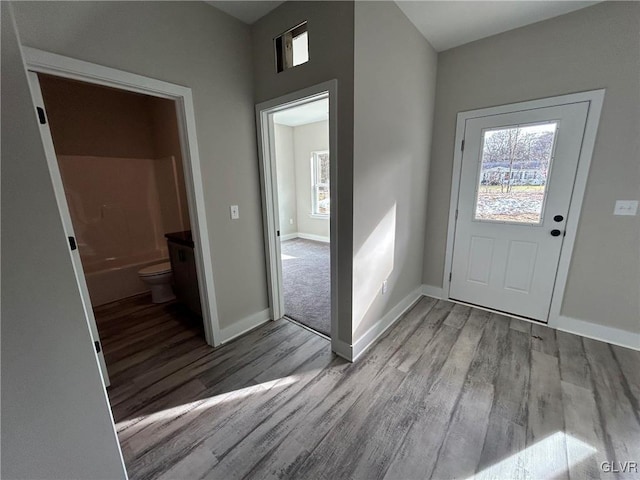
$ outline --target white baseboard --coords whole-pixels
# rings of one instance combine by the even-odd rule
[[[560,315],[555,322],[550,322],[549,326],[558,330],[605,342],[640,351],[640,333],[635,332],[631,332],[613,327],[596,324],[582,320],[566,316]]]
[[[328,243],[330,243],[330,237],[320,236],[320,235],[301,233],[298,232],[280,236],[281,241],[285,241],[294,239],[299,238]]]
[[[613,327],[596,324],[575,318],[561,315],[556,320],[550,319],[546,326],[562,331],[624,347],[636,350],[640,350],[640,333],[631,332]],[[440,299],[444,299],[444,290],[443,288],[422,284],[422,294],[433,298]],[[514,316],[516,318],[536,324],[541,326],[541,323]],[[473,307],[489,311],[493,310],[475,306]]]
[[[311,234],[302,233],[298,233],[297,235],[299,239],[300,238],[317,241],[321,242],[330,243],[330,237],[323,236]]]
[[[422,287],[420,286],[413,291],[397,304],[377,322],[362,336],[352,345],[351,351],[352,361],[356,361],[363,353],[409,309],[422,297]]]
[[[227,343],[232,340],[265,323],[271,319],[270,309],[265,309],[265,310],[255,313],[238,321],[227,327],[225,327],[220,330],[221,344]]]
[[[426,296],[438,299],[443,299],[444,297],[444,289],[439,287],[435,287],[430,285],[423,284],[422,287],[422,294]]]

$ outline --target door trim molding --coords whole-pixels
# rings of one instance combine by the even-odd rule
[[[548,325],[562,330],[562,318],[560,314],[578,226],[590,166],[605,93],[605,89],[588,91],[523,102],[460,112],[457,115],[454,149],[453,170],[448,223],[445,262],[443,277],[443,297],[450,300],[450,289],[449,274],[452,270],[453,252],[456,223],[456,211],[458,204],[462,164],[462,154],[461,145],[464,138],[466,121],[471,119],[576,103],[589,102],[587,117],[566,225],[566,233],[561,250],[548,319]]]
[[[283,297],[279,287],[282,281],[281,262],[279,261],[280,247],[277,238],[278,223],[277,198],[277,190],[275,180],[275,163],[273,159],[275,152],[272,140],[273,130],[273,122],[270,114],[315,100],[324,95],[329,101],[329,141],[330,163],[330,265],[331,287],[331,349],[339,354],[345,354],[345,348],[338,340],[338,259],[337,255],[338,249],[338,187],[337,164],[338,160],[337,141],[338,124],[337,107],[338,82],[334,79],[280,97],[257,104],[255,108],[257,137],[260,173],[268,291],[270,308],[273,321],[284,316],[283,305]]]
[[[182,153],[188,204],[195,248],[196,263],[206,341],[209,345],[218,346],[223,341],[221,337],[215,291],[210,240],[205,210],[204,188],[197,140],[194,109],[191,89],[186,87],[112,68],[75,59],[29,47],[22,46],[26,70],[114,88],[163,98],[175,101]],[[46,153],[55,157],[55,151],[49,148]]]

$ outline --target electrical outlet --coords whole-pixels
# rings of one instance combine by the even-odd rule
[[[294,224],[294,221],[291,217],[289,220],[289,224],[292,225]]]
[[[617,200],[615,206],[614,211],[614,215],[618,215],[635,216],[637,213],[638,205],[638,201],[632,200]]]
[[[232,220],[236,220],[239,219],[239,209],[238,205],[231,205],[230,208],[230,215]]]
[[[387,281],[388,280],[384,280],[382,286],[382,295],[386,294],[388,286]]]

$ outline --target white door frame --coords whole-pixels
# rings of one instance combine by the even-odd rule
[[[256,120],[263,212],[264,235],[267,269],[267,280],[272,320],[280,319],[284,314],[283,307],[282,278],[280,254],[280,244],[277,233],[279,228],[275,151],[273,140],[273,121],[271,115],[276,112],[314,101],[323,96],[329,99],[329,144],[330,166],[330,248],[331,292],[331,337],[332,347],[335,347],[338,336],[338,321],[337,308],[338,302],[337,263],[338,241],[337,218],[338,207],[337,144],[337,80],[332,80],[273,99],[256,105]]]
[[[162,81],[28,47],[22,47],[26,67],[28,71],[47,74],[171,100],[175,101],[179,132],[191,226],[195,248],[196,265],[206,342],[215,347],[221,343],[209,237],[207,224],[202,176],[196,133],[195,118],[191,89]],[[52,144],[45,141],[45,151],[52,176],[52,182],[57,195],[61,192],[64,199],[64,190],[59,175],[52,170],[57,170],[56,154]],[[63,219],[69,213],[66,201],[58,204]],[[79,284],[85,283],[84,271],[76,272]],[[86,308],[91,308],[90,298],[82,298]]]
[[[605,89],[595,90],[511,104],[461,112],[457,116],[452,181],[443,284],[444,297],[450,299],[450,283],[449,279],[452,268],[454,241],[462,165],[462,147],[464,139],[466,121],[470,119],[582,102],[589,102],[589,107],[573,190],[565,229],[566,233],[561,250],[547,325],[556,328],[560,327],[560,314],[578,226],[590,166],[604,97]]]

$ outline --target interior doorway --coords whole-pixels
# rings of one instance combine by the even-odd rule
[[[326,336],[330,336],[330,284],[330,157],[329,152],[328,97],[279,111],[273,115],[274,133],[274,158],[276,171],[282,278],[282,293],[284,301],[284,315]]]
[[[285,317],[298,323],[327,338],[333,337],[337,320],[333,310],[335,303],[336,242],[335,217],[337,210],[335,199],[336,168],[335,147],[335,116],[332,108],[334,83],[329,83],[256,106],[261,156],[265,225],[265,244],[268,254],[269,286],[273,319]]]

